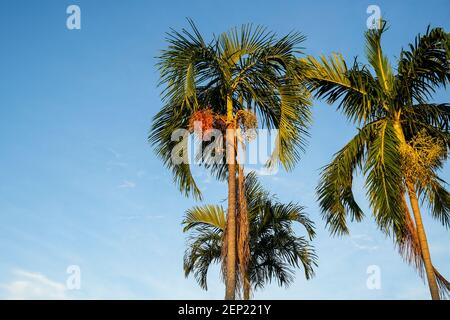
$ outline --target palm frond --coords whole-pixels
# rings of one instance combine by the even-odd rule
[[[450,228],[450,194],[445,187],[447,183],[435,175],[432,178],[429,184],[425,187],[424,193],[428,201],[430,211],[432,216],[442,224],[445,228]]]
[[[188,135],[183,135],[181,141],[174,140],[172,134],[178,129],[187,128],[188,119],[188,113],[169,104],[161,109],[154,118],[152,127],[149,135],[148,140],[154,147],[157,155],[163,162],[166,167],[172,171],[174,182],[179,188],[181,192],[187,196],[192,194],[196,199],[201,199],[201,192],[195,181],[189,164],[188,145]],[[185,160],[181,163],[173,163],[172,152],[179,152],[179,155]]]
[[[377,124],[377,132],[373,141],[368,149],[364,172],[367,176],[366,185],[368,197],[377,224],[385,233],[390,233],[391,227],[395,227],[403,222],[403,216],[401,200],[402,187],[400,182],[402,178],[399,148],[399,142],[392,122],[387,119]]]
[[[216,228],[220,230],[224,230],[225,226],[225,213],[224,209],[220,206],[214,205],[206,205],[202,206],[196,206],[186,211],[185,218],[183,221],[184,228],[183,230],[184,232],[188,231],[193,228],[197,228],[200,226],[205,226],[205,225]]]
[[[316,98],[323,99],[331,104],[339,102],[337,108],[342,111],[349,119],[357,123],[374,121],[375,117],[374,113],[380,111],[376,108],[382,105],[382,96],[380,86],[376,79],[372,76],[366,67],[361,67],[355,59],[353,64],[350,69],[341,55],[336,53],[329,57],[321,56],[319,60],[311,56],[302,61],[307,64],[309,70],[307,78],[308,84],[308,89],[314,92]]]
[[[409,44],[408,49],[402,50],[398,66],[398,80],[397,89],[402,96],[410,96],[416,101],[420,103],[424,103],[428,100],[438,87],[445,86],[450,80],[450,67],[449,60],[450,44],[449,35],[441,28],[432,28],[428,27],[425,34],[417,36],[414,43]]]
[[[317,188],[318,199],[322,214],[332,235],[336,235],[348,234],[347,219],[348,214],[351,220],[361,221],[364,215],[361,209],[355,200],[352,189],[354,175],[356,174],[358,169],[362,170],[368,149],[375,137],[375,135],[382,120],[366,124],[351,141],[335,155],[331,163],[324,167],[321,176],[319,184]]]
[[[190,238],[184,256],[184,269],[186,278],[193,272],[195,278],[202,289],[208,290],[207,281],[207,276],[209,268],[213,263],[219,263],[221,256],[221,243],[222,239],[220,233],[209,230],[207,231],[203,231]]]
[[[368,60],[375,72],[377,76],[378,81],[385,95],[390,96],[392,93],[394,85],[394,76],[392,68],[387,58],[384,54],[382,50],[381,44],[381,40],[382,34],[386,31],[387,27],[386,21],[382,21],[380,28],[369,29],[366,33],[366,55]]]

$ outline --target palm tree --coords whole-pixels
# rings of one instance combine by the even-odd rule
[[[324,218],[332,234],[348,234],[347,219],[359,221],[365,216],[353,197],[352,182],[355,174],[363,172],[368,199],[376,222],[380,229],[393,237],[403,257],[417,268],[422,276],[425,271],[432,298],[438,299],[448,293],[450,285],[433,267],[419,204],[420,200],[428,202],[431,215],[446,227],[450,227],[450,197],[443,180],[439,178],[438,172],[447,156],[450,143],[449,123],[450,109],[448,104],[429,103],[436,88],[443,87],[450,81],[449,62],[449,34],[440,28],[428,29],[424,35],[418,35],[414,43],[400,53],[396,72],[391,66],[381,47],[381,38],[386,29],[384,20],[379,29],[366,31],[366,53],[369,65],[361,65],[356,59],[350,67],[339,54],[335,54],[329,58],[322,57],[318,59],[311,57],[305,60],[310,68],[309,74],[310,78],[309,88],[314,91],[316,97],[325,99],[330,104],[338,102],[338,110],[359,127],[356,136],[340,150],[323,170],[317,192]],[[410,208],[414,214],[411,218]]]
[[[238,231],[237,220],[240,210],[245,212],[245,203],[236,204],[236,194],[242,194],[243,181],[242,166],[237,167],[236,156],[237,144],[236,131],[249,123],[261,122],[261,127],[278,130],[276,147],[269,164],[281,163],[288,170],[292,168],[298,160],[303,147],[307,126],[310,120],[310,95],[302,84],[304,69],[296,55],[300,52],[298,47],[305,39],[300,33],[291,33],[280,38],[262,28],[245,25],[222,34],[207,44],[193,22],[189,20],[192,32],[184,29],[180,32],[173,30],[167,37],[168,46],[159,57],[158,67],[160,71],[164,105],[159,113],[154,117],[149,140],[156,148],[156,153],[173,173],[175,182],[183,193],[201,200],[201,192],[192,174],[189,163],[175,163],[172,159],[172,150],[181,143],[171,139],[174,129],[192,129],[193,120],[202,120],[201,129],[221,129],[224,133],[223,141],[226,146],[222,163],[208,161],[209,157],[201,156],[204,166],[220,179],[228,181],[228,202],[226,231],[224,238],[227,243],[223,258],[224,267],[227,268],[226,291],[225,299],[234,299],[237,278],[236,267],[240,266],[240,272],[245,273],[246,260],[248,256],[248,224],[243,223]],[[240,189],[236,184],[236,171],[241,172]],[[181,142],[187,151],[188,142],[186,138]],[[241,219],[245,219],[247,214],[240,214]]]
[[[245,181],[246,198],[248,205],[248,216],[250,224],[250,258],[243,285],[243,299],[248,300],[251,295],[251,289],[261,289],[268,283],[275,279],[280,286],[288,286],[294,281],[294,269],[303,266],[306,279],[310,279],[314,274],[314,269],[317,265],[317,258],[310,242],[315,235],[314,224],[303,211],[303,207],[294,203],[282,204],[272,195],[262,188],[253,171],[247,175]],[[207,276],[209,268],[212,264],[220,262],[222,247],[222,238],[226,225],[224,208],[219,205],[206,205],[194,207],[187,211],[183,223],[185,232],[190,233],[184,260],[185,277],[193,274],[199,285],[207,291]],[[296,236],[292,226],[296,222],[304,226],[308,237]]]

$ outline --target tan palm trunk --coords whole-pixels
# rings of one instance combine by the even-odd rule
[[[409,181],[407,185],[408,192],[417,230],[417,233],[423,258],[425,268],[429,287],[431,295],[433,300],[440,300],[439,290],[436,279],[434,269],[431,258],[426,235],[424,227],[422,221],[418,200],[416,195],[415,188],[413,183]]]
[[[235,138],[232,100],[230,96],[227,100],[227,118],[228,124],[226,136],[226,159],[228,166],[228,201],[227,224],[226,231],[227,229],[227,234],[226,238],[227,244],[226,269],[226,287],[225,300],[235,300],[236,284],[236,169],[235,146]]]
[[[432,263],[425,231],[423,224],[418,201],[414,184],[410,181],[407,181],[406,184],[411,206],[413,212],[417,233],[426,273],[431,296],[433,300],[440,300],[439,290],[436,279]],[[405,144],[407,143],[401,126],[400,119],[400,112],[394,121],[394,129],[396,130],[397,136],[400,141],[400,143]]]
[[[244,300],[250,300],[250,283],[248,277],[248,265],[250,257],[249,236],[249,229],[248,214],[247,203],[245,193],[245,179],[243,166],[239,163],[238,170],[238,196],[239,202],[238,211],[239,213],[237,221],[237,249],[239,265],[240,276],[243,293]]]

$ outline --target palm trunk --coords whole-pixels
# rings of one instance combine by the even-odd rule
[[[246,197],[245,192],[245,179],[243,166],[240,163],[238,169],[238,180],[239,214],[237,228],[237,240],[238,248],[237,248],[239,264],[240,277],[242,284],[243,290],[244,300],[249,300],[250,296],[250,285],[248,277],[248,264],[250,257],[249,234],[249,229],[248,214]]]
[[[418,200],[417,198],[414,184],[410,181],[407,182],[407,187],[411,205],[414,216],[416,227],[424,264],[426,272],[428,283],[431,295],[433,300],[440,300],[439,289],[438,287],[430,254],[426,235],[424,227],[422,221]]]
[[[412,181],[406,181],[406,186],[408,193],[417,231],[417,235],[419,241],[426,273],[431,296],[433,300],[440,300],[439,290],[436,279],[432,263],[425,231],[423,224],[418,201],[414,184]],[[400,115],[399,113],[394,121],[394,129],[396,130],[397,136],[401,144],[407,144],[401,125],[400,120]]]
[[[226,159],[228,167],[228,202],[227,225],[226,230],[227,234],[226,239],[227,243],[226,270],[226,287],[225,300],[235,300],[236,284],[236,173],[235,142],[235,128],[233,118],[233,109],[231,96],[227,98],[227,117],[228,125],[226,135]]]
[[[405,222],[407,230],[407,238],[402,240],[399,244],[399,249],[400,253],[405,260],[406,261],[411,264],[414,265],[421,277],[425,275],[422,270],[425,266],[423,260],[422,252],[419,239],[417,233],[417,229],[409,210],[407,205],[406,200],[404,195],[402,195],[402,202],[404,207],[405,213]],[[450,291],[450,284],[444,276],[433,266],[433,270],[440,293]]]

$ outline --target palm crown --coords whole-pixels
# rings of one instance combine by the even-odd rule
[[[192,32],[184,29],[180,32],[174,31],[168,34],[169,47],[159,56],[158,66],[161,73],[161,83],[164,87],[163,96],[164,106],[154,119],[149,139],[156,147],[156,152],[173,172],[175,181],[182,192],[200,197],[201,193],[192,175],[188,164],[175,165],[171,160],[171,152],[178,141],[171,141],[172,132],[176,129],[189,127],[189,120],[196,111],[208,108],[215,114],[227,117],[227,121],[231,122],[239,110],[250,110],[256,113],[262,128],[277,129],[279,134],[272,161],[278,160],[289,170],[298,160],[307,135],[306,130],[310,120],[310,111],[306,107],[310,105],[310,96],[302,83],[305,71],[303,66],[296,57],[304,37],[298,33],[292,33],[280,38],[262,28],[244,24],[240,29],[235,28],[214,38],[211,42],[207,43],[191,20]],[[209,167],[219,178],[225,178],[227,167],[223,164],[213,164],[205,162],[205,166]]]

